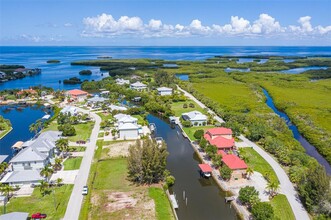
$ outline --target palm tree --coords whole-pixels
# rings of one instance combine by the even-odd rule
[[[45,195],[47,190],[49,187],[49,186],[48,182],[47,182],[43,180],[41,180],[40,183],[40,191],[43,196]]]
[[[246,172],[248,180],[249,178],[250,180],[251,175],[255,172],[254,171],[251,167],[247,167]]]
[[[9,200],[10,197],[12,192],[15,191],[14,187],[13,187],[7,184],[5,185],[4,186],[1,182],[0,185],[0,192],[4,195],[5,195],[8,200]],[[5,200],[4,202],[4,215],[6,212],[6,206],[7,202]]]
[[[62,184],[63,180],[62,178],[57,178],[56,181],[57,186],[60,186]]]
[[[4,172],[8,166],[9,165],[5,162],[4,162],[0,164],[0,174]]]
[[[34,132],[35,134],[39,133],[37,132],[42,129],[43,125],[43,123],[41,119],[38,119],[37,121],[29,126],[29,130],[30,132]]]
[[[56,159],[55,157],[55,162],[54,166],[53,166],[55,170],[57,170],[61,169],[62,164],[61,166],[62,160],[62,159],[57,157]]]
[[[53,173],[54,172],[52,168],[51,169],[49,165],[45,166],[40,172],[40,175],[46,178],[46,181],[49,181],[49,178]]]
[[[267,189],[269,189],[269,193],[271,197],[274,197],[277,193],[278,189],[279,191],[280,186],[279,182],[275,180],[270,181],[267,185]]]
[[[57,140],[55,144],[56,144],[56,147],[63,153],[64,151],[65,155],[69,150],[69,143],[68,139],[61,138]]]

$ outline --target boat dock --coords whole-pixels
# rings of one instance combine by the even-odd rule
[[[175,195],[170,195],[170,200],[172,205],[174,209],[178,209],[179,206],[178,205],[177,201],[175,197]]]

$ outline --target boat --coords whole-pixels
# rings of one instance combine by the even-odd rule
[[[200,175],[206,178],[207,178],[211,177],[212,169],[212,167],[210,165],[206,164],[199,164],[200,171]]]
[[[156,130],[156,127],[154,123],[150,123],[149,126],[150,129],[152,133]]]

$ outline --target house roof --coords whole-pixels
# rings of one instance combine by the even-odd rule
[[[7,157],[9,156],[7,155],[0,155],[0,163],[4,162]]]
[[[23,182],[27,182],[43,180],[43,177],[40,176],[40,171],[36,170],[21,170],[23,171],[18,171],[8,172],[5,176],[1,181],[3,183],[8,183]]]
[[[165,91],[172,91],[173,89],[172,88],[164,87],[160,87],[156,89],[160,92]]]
[[[226,164],[229,168],[233,170],[238,169],[247,169],[247,165],[244,160],[241,159],[237,156],[232,154],[228,154],[228,155],[223,156],[222,160],[224,164]]]
[[[144,84],[139,81],[136,82],[131,84],[131,86],[136,87],[144,87],[148,86]]]
[[[106,98],[100,97],[96,95],[97,96],[95,96],[92,98],[88,99],[89,102],[103,102],[110,99]]]
[[[46,139],[53,142],[58,141],[56,140],[60,139],[62,132],[58,131],[54,131],[50,130],[51,131],[46,131],[39,134],[38,138],[45,139]]]
[[[73,106],[65,106],[60,112],[64,114],[66,114],[70,112],[71,115],[72,113],[72,115],[77,113],[77,108]]]
[[[211,169],[210,165],[206,164],[199,164],[199,166],[202,172],[206,173],[207,172],[212,172],[212,167]]]
[[[120,125],[119,124],[118,130],[138,130],[139,128],[138,126],[132,123],[125,123]]]
[[[22,95],[24,93],[37,94],[37,91],[33,89],[24,89],[26,90],[21,90],[17,92],[17,95]]]
[[[0,216],[0,220],[26,220],[28,217],[29,213],[25,212],[12,212],[10,213],[4,214]]]
[[[120,113],[115,115],[114,114],[114,118],[117,120],[118,120],[129,115]]]
[[[207,116],[198,111],[192,111],[190,112],[181,114],[183,115],[187,117],[189,117],[187,118],[191,121],[206,120],[207,120]]]
[[[69,90],[68,93],[69,94],[73,96],[85,95],[89,94],[87,92],[77,89],[72,89],[74,90]]]
[[[218,150],[217,153],[218,155],[222,155],[222,157],[226,156],[227,154],[222,150]]]
[[[232,135],[232,130],[228,128],[222,127],[218,127],[216,128],[212,128],[207,130],[207,132],[214,136],[215,135]]]
[[[34,146],[29,146],[20,151],[14,158],[12,158],[10,162],[19,162],[36,161],[42,161],[46,159],[47,157],[48,156],[44,154],[39,152]]]
[[[114,105],[112,104],[108,107],[112,110],[125,111],[128,109],[126,107]]]
[[[234,146],[235,144],[235,142],[233,138],[229,139],[225,138],[221,136],[217,136],[216,138],[212,139],[209,134],[205,133],[207,134],[204,134],[204,138],[210,143],[208,144],[214,145],[218,148],[230,148]]]

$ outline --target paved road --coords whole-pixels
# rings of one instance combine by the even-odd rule
[[[80,212],[83,199],[82,190],[83,186],[85,186],[87,182],[90,169],[95,150],[99,132],[101,119],[96,113],[90,112],[90,116],[94,118],[95,124],[91,134],[90,141],[87,145],[85,153],[81,164],[80,169],[74,183],[74,187],[69,201],[65,215],[64,220],[78,220]],[[85,113],[89,113],[88,111],[81,109],[78,110]]]
[[[310,219],[307,213],[298,197],[297,193],[287,175],[278,162],[273,159],[270,155],[257,145],[246,138],[242,135],[239,138],[246,143],[247,146],[251,146],[258,153],[269,163],[274,170],[279,180],[280,184],[280,192],[286,195],[294,214],[296,219],[301,220],[308,220]],[[203,108],[207,108],[205,105],[198,100],[192,95],[184,90],[178,87],[179,90],[185,93],[185,97],[186,96],[195,101],[199,106]],[[215,116],[215,119],[220,123],[224,122],[224,120],[217,116]],[[213,113],[216,115],[212,110],[208,109],[208,112]]]

